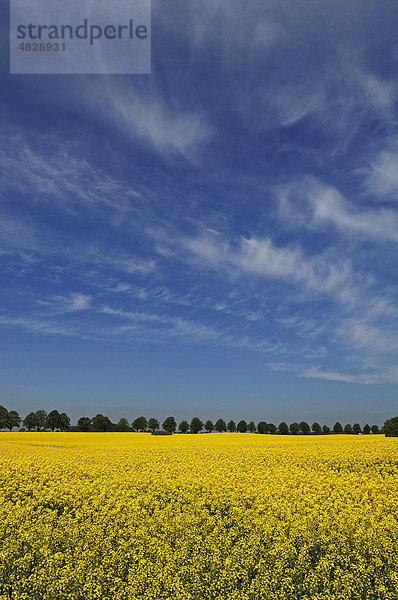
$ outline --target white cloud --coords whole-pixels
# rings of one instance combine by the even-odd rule
[[[157,261],[152,258],[143,258],[139,256],[130,255],[129,253],[122,250],[109,250],[97,244],[91,244],[84,246],[77,245],[71,249],[68,254],[72,258],[74,262],[83,263],[109,268],[124,272],[128,274],[146,274],[155,271],[157,267]]]
[[[128,320],[138,324],[162,325],[168,327],[162,331],[162,338],[166,337],[183,337],[189,339],[191,338],[199,342],[217,341],[223,343],[225,340],[222,335],[212,327],[204,324],[192,322],[176,315],[169,315],[149,313],[138,311],[131,312],[121,308],[115,309],[111,307],[104,305],[97,311],[103,314]],[[123,330],[128,332],[128,328]]]
[[[168,106],[156,95],[145,97],[136,95],[132,92],[128,93],[120,91],[114,92],[113,97],[114,107],[118,113],[117,121],[133,137],[137,138],[161,154],[168,155],[180,155],[192,160],[196,157],[197,151],[211,136],[212,130],[201,110],[191,111]]]
[[[278,322],[289,328],[293,328],[297,333],[300,337],[307,338],[311,338],[319,336],[325,329],[325,325],[319,324],[315,320],[302,317],[295,315],[291,315],[289,316],[281,317],[277,319]]]
[[[298,373],[300,377],[321,379],[331,381],[353,383],[368,384],[381,383],[380,379],[380,375],[368,374],[364,373],[358,374],[350,374],[333,371],[322,371],[317,367],[311,366],[310,368],[304,369]]]
[[[171,96],[169,100],[154,86],[153,79],[151,84],[139,90],[130,83],[113,80],[112,85],[107,81],[99,80],[81,84],[79,97],[75,99],[89,108],[90,114],[103,120],[121,135],[133,141],[141,143],[144,147],[153,151],[165,159],[176,158],[184,158],[188,161],[194,163],[200,158],[202,152],[215,133],[206,113],[201,107],[193,108],[187,108]]]
[[[101,214],[113,227],[118,227],[124,219],[141,207],[142,199],[139,193],[121,182],[115,180],[104,172],[90,165],[88,161],[74,155],[71,148],[63,147],[62,151],[59,150],[59,144],[56,139],[49,136],[39,136],[34,147],[28,143],[21,134],[9,135],[2,133],[0,137],[0,166],[1,170],[0,191],[5,199],[11,192],[19,200],[21,195],[31,203],[52,206],[56,204],[58,208],[71,215],[79,216],[82,208],[94,211],[97,217]]]
[[[64,314],[66,313],[90,309],[92,299],[90,295],[83,294],[79,292],[76,293],[71,293],[67,296],[57,295],[52,296],[48,299],[44,300],[40,299],[35,301],[39,305],[48,307],[58,313]]]
[[[398,244],[398,214],[395,210],[379,209],[359,210],[351,203],[343,197],[335,187],[326,185],[312,177],[306,177],[279,188],[276,193],[279,201],[281,218],[292,226],[303,226],[314,229],[326,224],[330,224],[340,230],[365,236],[370,237],[380,242],[391,241]]]
[[[350,267],[347,260],[337,265],[328,261],[327,257],[319,255],[314,258],[305,257],[300,247],[276,247],[269,238],[258,239],[253,237],[249,239],[244,239],[239,252],[232,261],[245,271],[268,277],[290,281],[301,285],[318,293],[330,293],[334,294],[340,292],[342,287],[350,286]]]
[[[122,250],[109,249],[98,244],[85,244],[65,235],[59,236],[42,226],[40,230],[34,223],[27,225],[21,221],[4,217],[0,213],[0,243],[6,246],[8,250],[29,251],[36,253],[40,257],[52,258],[61,257],[67,258],[69,264],[80,265],[85,264],[105,268],[109,268],[129,274],[145,274],[156,271],[157,261],[151,258],[144,258],[132,255]],[[29,262],[37,261],[37,256],[31,256]],[[29,257],[25,251],[24,256]]]
[[[337,328],[336,334],[344,338],[349,348],[356,349],[365,350],[368,356],[391,354],[398,351],[398,335],[394,327],[392,327],[390,322],[383,324],[372,323],[369,319],[354,316],[349,318],[342,320],[341,326]]]
[[[345,77],[351,78],[351,83],[355,96],[357,106],[362,108],[364,112],[368,112],[372,111],[373,115],[385,119],[388,123],[393,117],[392,112],[396,101],[398,88],[394,80],[383,78],[378,74],[367,69],[360,59],[352,60],[345,60],[346,70]]]
[[[94,296],[80,292],[74,292],[67,295],[55,295],[45,298],[34,300],[35,309],[26,309],[33,315],[29,317],[12,314],[0,309],[0,324],[42,334],[54,334],[80,338],[115,342],[142,341],[155,344],[169,344],[177,340],[185,344],[209,344],[277,355],[287,350],[280,342],[274,342],[247,334],[242,336],[236,326],[215,328],[212,324],[184,317],[179,314],[168,314],[138,310],[129,310],[122,306],[116,307],[96,302]]]
[[[387,369],[371,372],[362,372],[353,374],[340,372],[332,370],[323,370],[319,367],[315,366],[306,367],[283,362],[268,362],[267,367],[274,371],[285,371],[295,373],[301,378],[320,379],[335,382],[339,382],[370,385],[371,384],[398,383],[398,369],[395,367],[388,367]]]
[[[23,221],[0,213],[0,244],[4,245],[8,251],[19,250],[30,250],[34,251],[40,248],[40,243],[39,238],[35,229],[28,221]]]
[[[380,152],[374,159],[370,161],[370,168],[366,170],[361,170],[367,175],[365,183],[365,187],[369,193],[373,195],[373,200],[383,200],[388,199],[394,201],[398,201],[398,148],[391,148]],[[393,146],[397,146],[396,140]]]
[[[53,335],[60,335],[70,337],[88,338],[91,336],[86,335],[81,331],[75,331],[71,328],[61,323],[58,323],[54,321],[49,321],[45,319],[14,316],[0,313],[0,324],[6,326],[17,327],[28,332]]]
[[[154,14],[155,23],[160,25],[167,37],[184,36],[189,44],[191,52],[200,56],[214,54],[221,63],[223,68],[230,68],[234,70],[238,67],[245,66],[248,61],[254,61],[263,58],[274,45],[287,37],[282,23],[275,20],[272,8],[266,3],[254,3],[250,5],[250,11],[244,2],[236,2],[232,4],[226,0],[204,0],[200,3],[173,0],[169,5],[167,11],[162,10]]]
[[[259,237],[241,238],[238,242],[233,242],[219,236],[215,238],[206,234],[202,234],[196,237],[181,237],[168,240],[169,244],[166,248],[166,252],[170,252],[170,246],[180,245],[184,249],[184,253],[179,255],[182,260],[190,260],[186,253],[186,249],[202,268],[216,268],[233,277],[252,275],[263,278],[289,282],[317,294],[328,294],[342,302],[352,302],[356,295],[350,263],[347,259],[337,260],[335,256],[331,257],[326,253],[316,255],[312,257],[306,256],[300,246],[296,245],[288,246],[276,246],[269,237],[257,238]]]
[[[396,82],[386,79],[368,69],[359,53],[353,51],[346,42],[337,45],[329,55],[319,57],[318,64],[308,72],[303,72],[299,64],[296,76],[291,75],[281,82],[280,75],[275,82],[271,80],[264,89],[263,96],[275,115],[279,125],[284,127],[293,125],[306,118],[316,125],[317,129],[326,132],[336,140],[339,147],[345,147],[355,136],[360,126],[371,118],[382,120],[388,128],[393,126],[393,109],[397,96],[398,88]],[[258,125],[264,123],[269,127],[268,119],[261,118]]]
[[[53,214],[53,205],[79,220],[79,226],[87,215],[84,211],[88,209],[103,223],[118,228],[123,220],[127,219],[132,231],[132,215],[138,213],[143,201],[139,194],[90,166],[86,161],[81,162],[66,153],[60,154],[55,151],[54,140],[41,139],[46,151],[34,150],[26,143],[21,135],[13,136],[0,135],[0,139],[5,149],[0,152],[0,164],[2,171],[0,182],[1,203],[0,218],[0,245],[8,252],[19,252],[25,263],[32,263],[40,257],[67,257],[69,263],[99,265],[106,268],[112,268],[129,274],[154,272],[158,265],[154,258],[145,258],[129,253],[114,241],[111,248],[101,241],[79,241],[74,229],[70,233],[58,232],[46,218],[47,214]]]

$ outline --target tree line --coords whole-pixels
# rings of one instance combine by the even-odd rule
[[[59,431],[68,431],[71,427],[70,417],[65,413],[60,413],[56,410],[52,410],[49,414],[44,410],[38,410],[35,412],[31,412],[22,420],[18,412],[13,410],[9,411],[3,406],[0,405],[0,429],[8,429],[11,431],[15,428],[19,428],[22,421],[23,429],[30,431],[35,430],[40,431],[44,430]]]
[[[237,424],[231,419],[227,424],[224,419],[219,419],[214,423],[210,420],[203,422],[199,417],[194,417],[190,422],[183,420],[178,424],[173,416],[168,417],[161,423],[155,418],[137,417],[131,423],[125,418],[121,418],[117,423],[113,423],[110,418],[99,413],[93,417],[82,417],[78,419],[77,426],[71,426],[71,419],[66,413],[53,410],[48,413],[44,410],[39,410],[30,413],[22,420],[17,411],[9,411],[4,407],[0,405],[0,429],[10,429],[19,428],[22,422],[24,430],[30,431],[34,430],[39,431],[49,430],[54,431],[78,431],[87,432],[91,431],[100,432],[159,432],[162,425],[162,430],[170,434],[178,432],[196,434],[202,432],[210,433],[216,431],[220,433],[227,432],[292,435],[303,435],[352,434],[372,434],[384,433],[388,436],[398,436],[398,417],[387,420],[381,429],[376,425],[365,424],[362,428],[359,423],[342,425],[339,421],[331,427],[314,422],[311,426],[306,421],[294,422],[289,425],[283,421],[277,425],[263,421],[257,423],[240,420]]]

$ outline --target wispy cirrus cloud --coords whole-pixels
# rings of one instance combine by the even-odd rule
[[[343,320],[336,333],[346,339],[346,343],[350,348],[355,349],[366,350],[366,355],[371,356],[389,355],[398,351],[398,337],[395,327],[391,327],[391,323],[389,322],[388,318],[384,319],[384,323],[376,323],[363,318],[353,316]]]
[[[28,217],[24,219],[20,217],[16,218],[5,214],[0,214],[0,243],[3,247],[3,252],[11,253],[16,250],[21,251],[25,250],[36,251],[40,249],[41,245],[37,230]]]
[[[184,159],[190,163],[196,163],[215,133],[209,117],[204,109],[200,106],[195,107],[187,106],[176,98],[164,96],[154,84],[144,85],[138,90],[127,82],[114,80],[111,85],[107,80],[87,83],[81,83],[81,93],[76,100],[88,109],[91,116],[99,117],[112,129],[117,131],[119,135],[166,160]]]
[[[262,3],[253,4],[250,10],[242,3],[237,2],[233,6],[227,0],[218,0],[214,3],[210,0],[204,0],[200,5],[173,0],[168,11],[161,11],[155,15],[155,24],[164,30],[167,35],[181,36],[189,43],[190,51],[199,57],[215,54],[225,69],[241,67],[249,60],[260,60],[279,42],[287,39],[287,33],[282,22],[276,18],[275,14],[270,5]]]
[[[333,53],[322,56],[314,70],[303,72],[299,65],[297,76],[289,76],[282,86],[279,78],[269,84],[264,95],[282,127],[290,127],[306,119],[335,140],[338,139],[338,147],[343,147],[352,142],[366,119],[376,118],[385,123],[386,128],[392,127],[394,105],[397,99],[398,87],[395,80],[382,77],[379,73],[372,71],[366,64],[360,53],[342,41]]]
[[[307,255],[299,244],[294,244],[281,246],[274,244],[271,238],[267,236],[261,238],[253,236],[249,238],[241,237],[235,240],[219,235],[212,235],[207,232],[202,232],[195,236],[173,235],[163,231],[155,234],[160,242],[157,251],[168,256],[177,256],[181,261],[194,262],[202,269],[217,269],[223,273],[225,277],[249,276],[290,283],[319,294],[330,294],[344,302],[349,302],[355,294],[354,279],[349,260],[344,258],[337,260],[326,252],[311,256]]]
[[[398,140],[394,137],[388,148],[379,152],[376,157],[370,160],[369,168],[361,169],[360,172],[366,176],[364,183],[365,188],[371,196],[373,200],[389,200],[394,202],[398,201]]]
[[[300,376],[364,383],[380,383],[391,380],[393,369],[393,357],[397,352],[395,319],[397,312],[392,289],[379,288],[378,280],[358,266],[358,261],[353,261],[346,256],[344,235],[335,250],[327,248],[317,253],[307,254],[299,243],[282,246],[274,244],[271,238],[239,238],[232,240],[218,232],[214,235],[203,228],[197,236],[170,236],[164,232],[159,237],[167,255],[177,257],[203,272],[215,272],[233,285],[238,281],[250,281],[254,288],[264,282],[272,282],[277,287],[273,291],[272,305],[289,301],[285,290],[296,289],[295,315],[287,317],[273,316],[272,323],[278,322],[283,327],[293,330],[296,336],[309,342],[308,347],[300,347],[300,357],[310,359],[325,359],[333,348],[338,346],[352,364],[362,365],[363,372],[345,374],[320,367],[307,367],[300,369]],[[311,189],[305,188],[312,202],[309,206],[318,207],[318,202],[324,206],[319,215],[327,222],[333,218],[336,227],[342,223],[344,232],[360,231],[366,242],[369,236],[364,235],[367,227],[385,243],[379,223],[370,217],[365,220],[355,217],[347,223],[349,211],[345,201],[337,191],[311,179]],[[307,304],[310,293],[313,308],[317,299],[327,302],[326,321],[321,309],[312,311],[314,318],[310,321],[300,315],[300,304]],[[366,372],[366,365],[372,365],[372,374]],[[316,222],[310,215],[313,228]],[[300,225],[294,217],[294,226]],[[318,337],[322,343],[314,343]]]
[[[17,251],[25,256],[30,256],[29,262],[35,262],[40,257],[48,259],[65,259],[69,264],[80,265],[92,265],[131,274],[144,274],[155,271],[157,267],[156,257],[148,258],[132,254],[122,249],[109,248],[103,243],[86,243],[65,234],[59,235],[49,228],[40,227],[29,219],[19,219],[10,218],[0,215],[0,246],[4,246],[9,251]]]
[[[34,306],[30,309],[31,317],[12,314],[10,310],[0,309],[0,324],[30,332],[51,335],[58,335],[83,339],[93,339],[124,344],[132,341],[156,344],[171,344],[175,343],[194,344],[210,344],[222,347],[238,348],[255,352],[278,354],[287,351],[281,343],[265,339],[262,335],[242,334],[234,328],[222,326],[220,322],[218,327],[194,318],[183,317],[179,314],[152,312],[138,309],[132,310],[122,306],[111,306],[96,299],[91,295],[80,292],[73,292],[67,295],[54,295],[47,298],[38,298],[34,300]]]
[[[85,310],[90,308],[92,299],[90,295],[84,294],[76,291],[68,296],[57,295],[53,296],[48,299],[40,299],[36,300],[36,303],[41,306],[47,307],[50,309],[55,309],[55,312],[61,314],[78,311]]]
[[[55,206],[70,215],[79,216],[83,209],[95,212],[97,216],[102,213],[111,225],[117,228],[126,217],[130,217],[142,206],[143,200],[141,194],[125,183],[116,180],[88,162],[86,158],[73,152],[73,149],[64,145],[61,151],[59,141],[55,136],[40,136],[35,144],[30,144],[21,133],[13,134],[2,132],[0,136],[0,192],[4,201],[12,194],[14,201],[25,199],[31,206],[41,205],[44,209]]]
[[[325,323],[321,324],[312,319],[296,315],[289,315],[289,316],[278,317],[278,322],[285,326],[285,327],[292,328],[297,331],[298,335],[303,338],[314,338],[318,336],[324,332],[326,327]]]
[[[21,329],[22,331],[49,335],[57,335],[69,337],[73,337],[83,339],[95,339],[99,340],[104,338],[83,332],[81,328],[77,326],[69,326],[64,323],[58,322],[54,320],[49,320],[45,318],[37,317],[14,316],[0,311],[0,322],[3,326]]]
[[[140,255],[139,251],[129,251],[119,233],[120,229],[139,232],[136,221],[147,206],[143,196],[124,181],[117,180],[80,157],[82,150],[72,152],[72,148],[65,147],[60,152],[58,140],[52,136],[39,136],[35,143],[29,144],[22,134],[7,134],[3,132],[0,136],[2,147],[0,154],[0,246],[9,252],[21,252],[35,260],[41,257],[48,260],[59,260],[77,265],[88,264],[132,274],[143,274],[157,270],[156,257]],[[102,229],[101,233],[95,231],[90,236],[93,218],[97,228]]]
[[[307,367],[291,363],[277,362],[268,362],[267,365],[272,371],[283,371],[295,373],[299,378],[320,379],[328,381],[337,382],[368,385],[372,384],[389,383],[398,383],[398,369],[393,367],[386,369],[371,372],[353,373],[344,373],[333,370],[323,370],[318,366],[311,365]]]
[[[382,208],[359,208],[345,198],[335,187],[328,185],[313,177],[305,177],[299,180],[280,187],[275,191],[279,201],[281,219],[294,227],[305,227],[311,229],[321,228],[330,225],[342,232],[370,237],[381,243],[390,242],[398,243],[398,211]]]
[[[270,238],[251,238],[242,240],[240,250],[237,255],[233,257],[233,263],[247,272],[267,277],[286,280],[317,291],[317,293],[330,293],[339,295],[340,299],[347,297],[347,290],[351,284],[352,276],[348,260],[342,260],[338,266],[331,262],[326,255],[320,255],[313,258],[305,255],[300,246],[277,246],[273,244]]]

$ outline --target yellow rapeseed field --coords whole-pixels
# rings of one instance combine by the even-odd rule
[[[212,600],[327,600],[398,599],[398,439],[381,436],[280,436],[245,434],[210,434],[155,437],[148,434],[126,433],[0,433],[0,600],[130,600],[137,599]]]

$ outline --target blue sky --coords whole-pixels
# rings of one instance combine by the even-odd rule
[[[5,6],[3,10],[0,152],[0,348],[1,354],[0,403],[25,413],[31,410],[61,408],[75,418],[102,412],[114,419],[139,416],[223,418],[267,420],[380,423],[397,412],[398,354],[397,254],[398,240],[398,144],[397,111],[398,75],[398,4],[381,0],[244,2],[171,0],[167,3],[152,2],[152,75],[143,76],[10,76]]]

